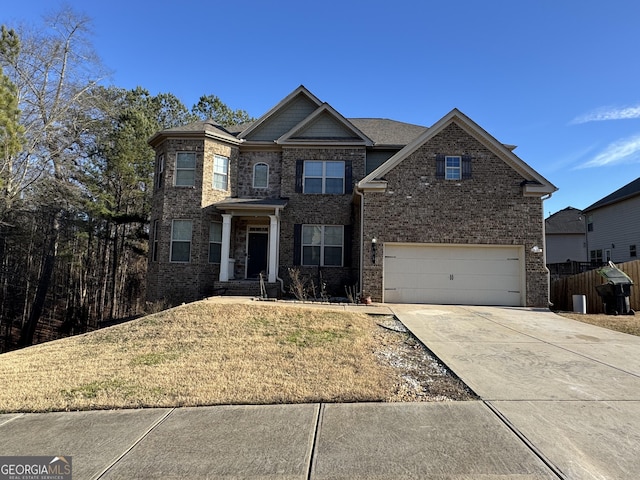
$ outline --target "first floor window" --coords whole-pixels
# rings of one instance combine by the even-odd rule
[[[603,257],[602,253],[603,255],[602,249],[597,249],[599,250],[591,250],[590,253],[590,257],[591,263],[596,264],[602,264]]]
[[[159,220],[155,220],[153,224],[153,233],[152,256],[152,261],[156,262],[158,259],[158,254],[159,232]]]
[[[220,190],[227,190],[228,186],[228,180],[229,160],[227,157],[216,155],[214,157],[213,187],[214,188]]]
[[[172,224],[171,245],[171,253],[170,262],[190,262],[190,256],[192,236],[192,220],[173,220]]]
[[[316,225],[302,225],[302,265],[309,266],[343,266],[343,252],[344,230],[344,226]]]
[[[222,223],[218,222],[214,222],[210,224],[209,237],[209,263],[221,263],[222,232]]]
[[[195,186],[196,153],[195,152],[178,152],[176,158],[175,186]]]

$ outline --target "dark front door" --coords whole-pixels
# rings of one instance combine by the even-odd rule
[[[268,261],[268,232],[249,232],[248,237],[247,278],[257,278],[260,272],[264,272],[266,273]]]

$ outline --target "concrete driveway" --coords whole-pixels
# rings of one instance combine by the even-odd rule
[[[388,305],[397,317],[436,355],[446,364],[493,409],[518,436],[553,466],[560,475],[577,479],[636,479],[640,471],[640,338],[615,332],[564,318],[545,310],[514,308],[413,305]]]

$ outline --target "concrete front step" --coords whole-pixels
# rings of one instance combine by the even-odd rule
[[[214,282],[214,295],[240,296],[251,296],[260,297],[261,293],[260,282],[257,280],[233,280],[225,282]],[[266,283],[264,284],[268,298],[278,298],[280,290],[278,283]]]

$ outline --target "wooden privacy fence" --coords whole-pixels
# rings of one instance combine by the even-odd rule
[[[602,300],[597,292],[595,287],[605,282],[604,278],[599,275],[595,269],[584,273],[558,279],[551,282],[550,289],[550,298],[553,305],[552,310],[573,311],[573,295],[586,295],[586,301],[587,313],[597,314],[598,313],[605,313]],[[640,311],[640,260],[615,265],[632,279],[634,283],[631,287],[630,304],[630,308],[636,311]]]

